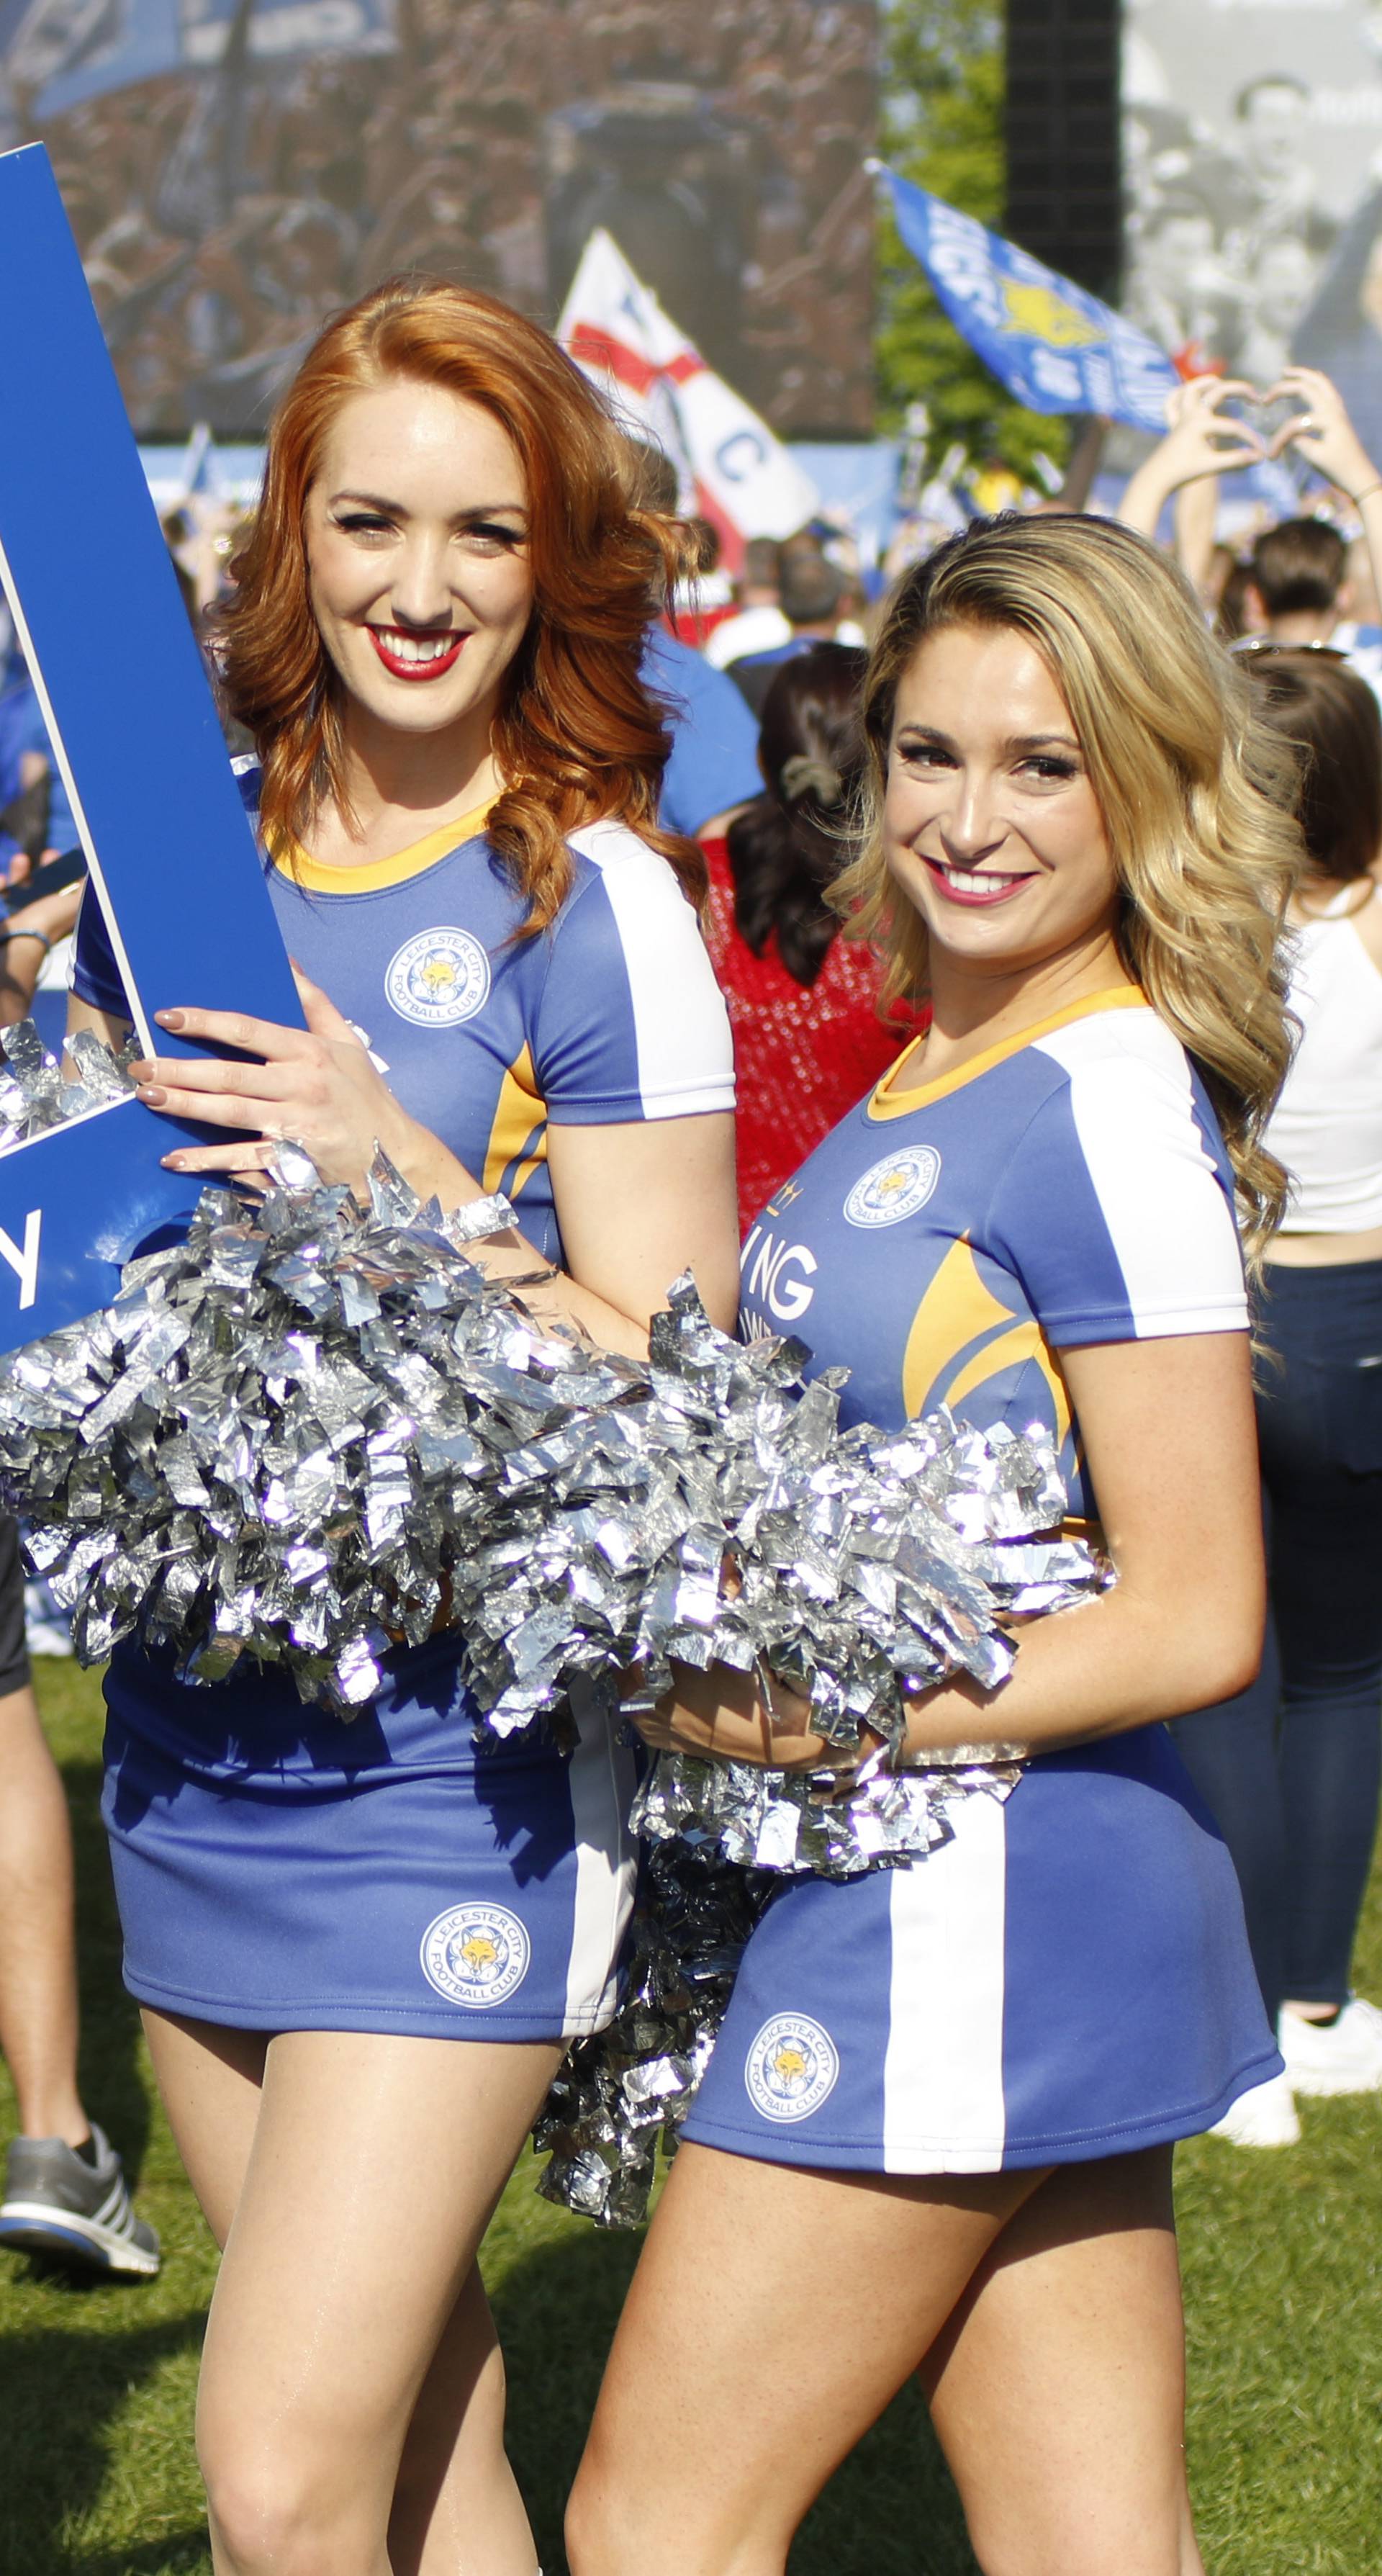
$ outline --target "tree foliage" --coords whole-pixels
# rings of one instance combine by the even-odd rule
[[[884,0],[883,152],[893,168],[980,221],[1001,230],[1005,195],[1003,20],[988,0]],[[880,428],[899,430],[909,404],[923,401],[931,417],[933,459],[953,440],[962,440],[976,464],[996,456],[1028,480],[1037,451],[1062,461],[1068,448],[1069,426],[1062,418],[1034,415],[1016,404],[958,333],[939,304],[923,272],[901,244],[889,213],[880,209],[878,236],[878,383]]]

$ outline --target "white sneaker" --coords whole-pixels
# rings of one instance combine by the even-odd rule
[[[1299,2142],[1301,2131],[1288,2076],[1282,2073],[1264,2081],[1238,2097],[1225,2114],[1208,2132],[1240,2146],[1258,2148],[1289,2146]]]
[[[1382,2091],[1382,2009],[1354,1995],[1347,2000],[1335,2023],[1321,2026],[1284,2007],[1280,2015],[1278,2040],[1294,2090],[1314,2096]]]

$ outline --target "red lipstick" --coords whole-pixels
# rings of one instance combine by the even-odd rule
[[[404,630],[384,630],[370,625],[367,630],[379,660],[391,675],[408,682],[430,681],[437,678],[453,668],[467,638],[464,633],[455,634],[447,650],[418,657],[406,655],[396,647],[392,639]],[[440,641],[439,637],[419,636],[416,641],[428,645]]]

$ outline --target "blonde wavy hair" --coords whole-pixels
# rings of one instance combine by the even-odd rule
[[[1260,1141],[1293,1051],[1281,937],[1288,894],[1303,868],[1304,852],[1292,810],[1297,784],[1289,751],[1259,719],[1241,672],[1207,631],[1197,601],[1175,569],[1150,543],[1118,524],[1072,514],[981,520],[903,577],[886,608],[864,682],[863,716],[867,748],[860,854],[829,889],[853,936],[871,940],[885,957],[884,999],[921,998],[928,987],[928,939],[920,915],[895,885],[886,866],[882,811],[896,698],[903,675],[927,636],[953,626],[1012,628],[1031,641],[1061,692],[1088,768],[1121,887],[1116,936],[1123,968],[1198,1064],[1220,1122],[1237,1183],[1246,1251],[1254,1270],[1285,1206],[1286,1175]]]

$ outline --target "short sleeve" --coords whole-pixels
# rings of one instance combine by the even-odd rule
[[[1045,1338],[1052,1348],[1246,1329],[1249,1316],[1227,1164],[1211,1111],[1183,1053],[1153,1021],[1156,1040],[1165,1040],[1165,1062],[1116,1051],[1074,1066],[1035,1113],[994,1195],[985,1234],[995,1253],[1019,1277]]]
[[[620,823],[603,822],[572,834],[572,845],[588,866],[554,927],[551,959],[537,1012],[533,1065],[549,1119],[558,1124],[612,1124],[733,1110],[733,1050],[727,1014],[695,916],[666,860]]]

